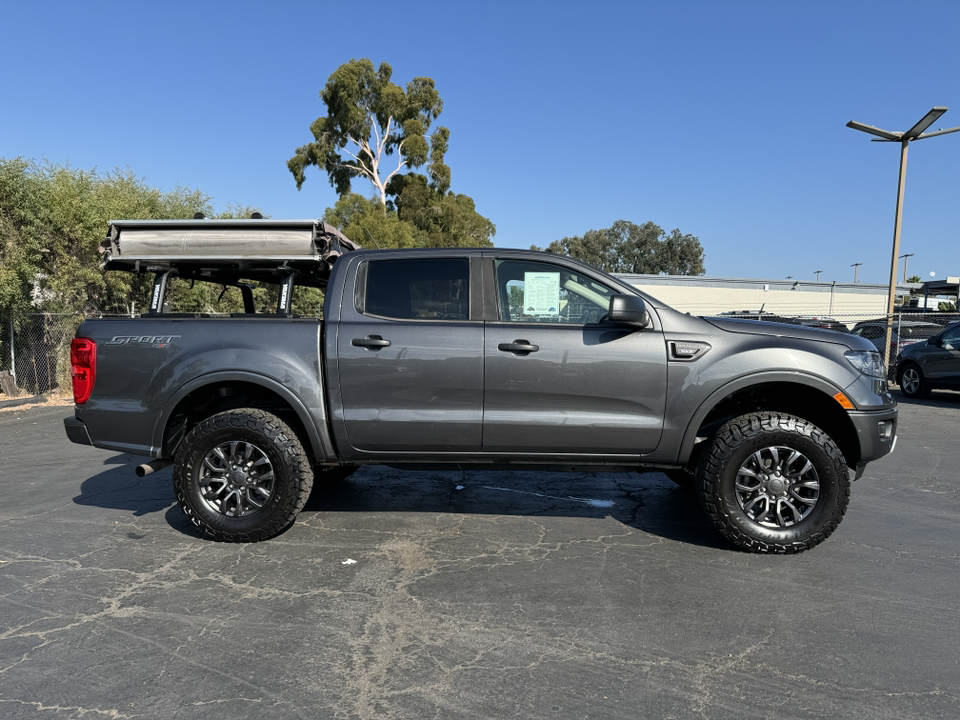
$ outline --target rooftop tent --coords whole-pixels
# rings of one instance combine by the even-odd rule
[[[324,284],[332,265],[342,253],[360,248],[336,228],[318,220],[225,220],[200,219],[196,220],[111,220],[107,238],[101,245],[107,268],[141,272],[176,270],[182,276],[213,275],[235,278],[269,280],[281,271],[295,271],[306,284]]]

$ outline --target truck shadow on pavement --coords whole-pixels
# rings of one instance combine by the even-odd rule
[[[720,548],[730,548],[711,527],[694,494],[680,490],[661,473],[568,473],[537,471],[439,471],[401,470],[374,466],[362,468],[348,479],[315,486],[301,516],[327,512],[367,514],[399,513],[439,513],[542,517],[565,517],[602,520],[608,517],[639,531],[683,543]],[[172,470],[168,468],[139,479],[133,471],[142,458],[116,454],[102,461],[106,469],[84,480],[73,503],[129,513],[134,519],[162,512],[169,526],[194,538],[201,535],[177,506],[172,487]]]
[[[661,473],[571,473],[536,471],[413,471],[371,466],[362,468],[345,480],[315,486],[303,514],[330,512],[345,513],[446,513],[538,517],[565,517],[601,520],[611,518],[627,526],[648,534],[683,543],[726,549],[732,549],[712,527],[699,505],[696,494],[680,490]]]

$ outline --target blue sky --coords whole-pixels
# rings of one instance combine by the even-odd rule
[[[49,2],[4,2],[0,63],[4,101],[0,117],[0,158],[22,157],[89,169],[129,168],[149,185],[166,190],[185,185],[209,193],[217,210],[232,204],[259,206],[272,217],[318,217],[337,199],[324,174],[312,168],[300,192],[285,164],[298,146],[310,140],[308,126],[325,111],[318,94],[335,68],[355,57],[390,63],[401,86],[416,76],[434,77],[445,107],[438,123],[449,127],[453,190],[473,196],[479,212],[495,222],[497,247],[527,247],[609,226],[618,218],[698,235],[710,276],[808,279],[851,281],[858,261],[860,282],[888,282],[900,145],[876,142],[844,125],[851,119],[891,130],[907,130],[935,104],[951,108],[933,128],[960,126],[960,2],[927,1],[917,12],[905,12],[903,2],[788,2],[676,0],[672,2],[362,2]],[[900,253],[911,253],[909,275],[960,275],[960,132],[911,144]],[[371,187],[357,182],[353,189],[368,195]]]

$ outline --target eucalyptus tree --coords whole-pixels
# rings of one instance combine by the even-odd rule
[[[370,182],[381,205],[386,207],[390,181],[401,173],[427,165],[427,174],[431,187],[442,196],[450,187],[450,168],[443,162],[449,139],[449,130],[443,126],[430,129],[444,107],[432,78],[416,77],[403,88],[391,81],[393,71],[389,64],[382,62],[377,70],[368,58],[343,63],[329,78],[320,95],[328,114],[316,119],[309,128],[314,140],[298,148],[287,164],[300,190],[306,178],[305,171],[310,166],[322,167],[339,196],[350,193],[352,180],[361,178]]]

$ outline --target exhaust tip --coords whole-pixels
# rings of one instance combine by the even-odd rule
[[[171,460],[158,458],[149,462],[141,464],[135,468],[135,473],[138,478],[140,478],[162,469],[172,464]]]

